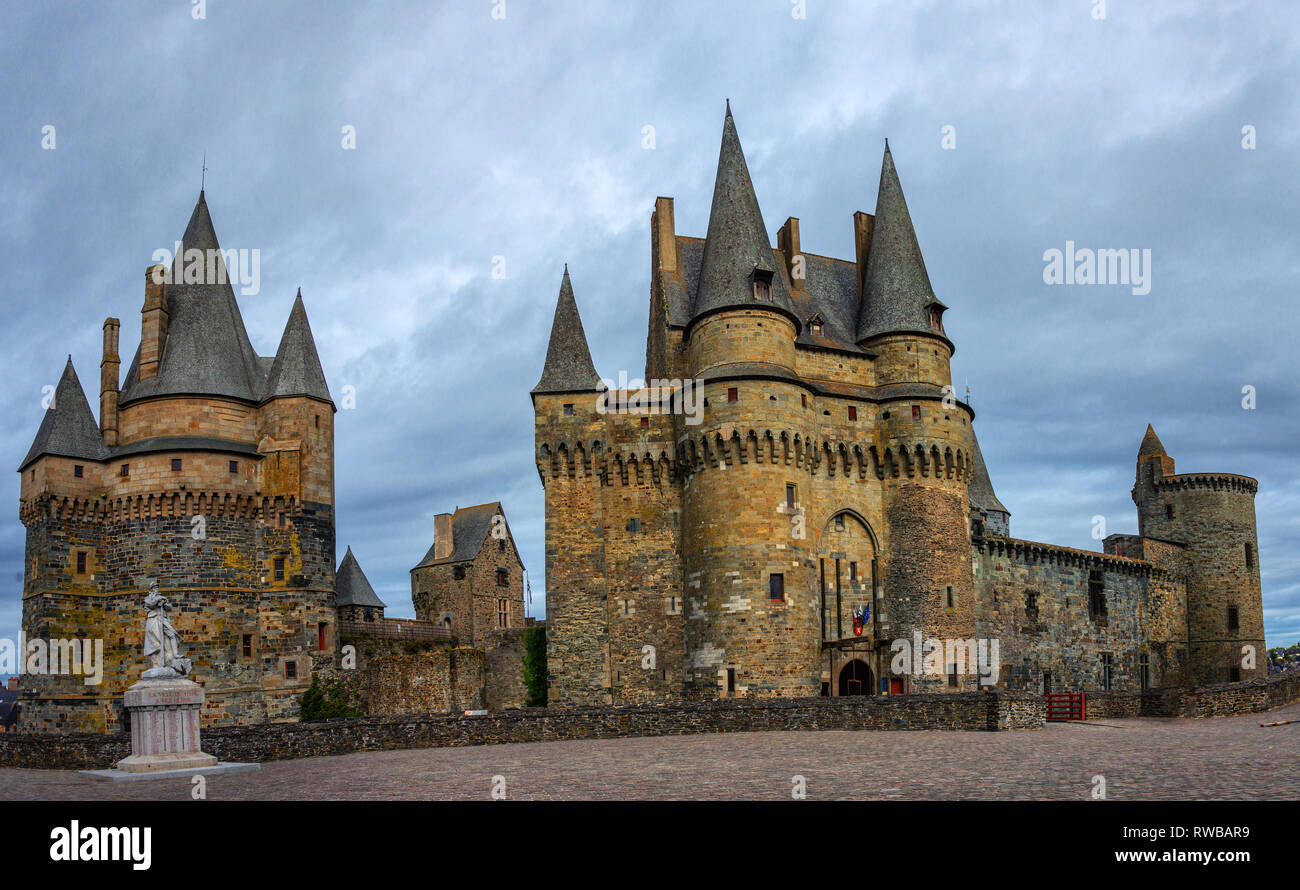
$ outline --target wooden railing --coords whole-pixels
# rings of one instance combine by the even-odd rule
[[[1082,721],[1086,720],[1086,695],[1083,691],[1075,693],[1046,693],[1046,721],[1053,722]]]

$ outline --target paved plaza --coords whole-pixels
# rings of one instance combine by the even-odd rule
[[[491,799],[495,776],[503,779],[506,799],[531,800],[656,799],[790,799],[794,776],[804,776],[808,799],[1088,799],[1096,776],[1103,775],[1108,799],[1213,800],[1300,799],[1300,723],[1264,728],[1259,723],[1289,719],[1300,721],[1300,702],[1271,712],[1219,719],[1106,719],[1086,724],[1051,724],[1039,731],[998,732],[900,731],[789,731],[517,744],[375,752],[265,763],[259,772],[211,777],[206,786],[208,800]],[[111,783],[74,773],[0,769],[2,799],[190,799],[189,779]]]

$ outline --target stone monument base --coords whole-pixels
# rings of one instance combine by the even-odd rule
[[[202,687],[187,679],[176,677],[141,680],[129,688],[124,695],[124,704],[130,713],[132,744],[132,754],[117,763],[118,770],[129,773],[144,773],[214,767],[218,762],[216,757],[202,752],[200,748],[199,710],[205,696]]]

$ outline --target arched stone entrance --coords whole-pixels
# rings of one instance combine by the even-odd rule
[[[846,663],[840,671],[838,683],[838,692],[839,696],[858,695],[871,695],[874,689],[871,671],[868,665],[860,659],[853,659]]]

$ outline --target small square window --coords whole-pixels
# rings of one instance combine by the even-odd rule
[[[823,332],[823,328],[822,324],[818,323],[813,323],[811,326],[811,331],[813,335],[817,336],[821,336]]]
[[[641,417],[640,420],[640,427],[643,429],[647,429],[649,426],[649,417]]]
[[[180,471],[182,468],[182,460],[174,457],[171,461],[171,470],[174,472]]]
[[[73,472],[74,478],[84,478],[84,469],[82,465],[74,465]]]
[[[856,406],[848,406],[848,419],[851,421],[857,421],[857,410]]]
[[[574,416],[574,404],[563,404],[563,416]]]
[[[738,388],[732,387],[727,389],[727,402],[734,402],[738,401]]]
[[[233,461],[229,461],[229,473],[238,473],[239,466],[238,461],[231,460]]]
[[[125,463],[120,466],[120,477],[128,477],[130,473],[130,465]]]
[[[785,601],[784,575],[781,573],[772,573],[769,579],[769,599],[775,601]]]
[[[453,569],[453,578],[456,580],[463,580],[465,577],[465,566],[455,566]]]

